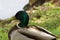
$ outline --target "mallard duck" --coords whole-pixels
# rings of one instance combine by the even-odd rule
[[[56,36],[51,33],[45,29],[39,26],[29,26],[28,27],[29,17],[26,11],[21,11],[17,12],[15,16],[18,21],[19,19],[20,23],[16,25],[11,29],[10,30],[8,34],[8,36],[9,40],[56,40]]]

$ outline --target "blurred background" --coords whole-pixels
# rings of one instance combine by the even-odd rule
[[[29,15],[30,19],[28,26],[29,25],[37,25],[43,27],[48,30],[54,34],[58,36],[60,36],[60,0],[45,0],[44,2],[42,1],[43,4],[42,5],[34,6],[31,12],[30,8],[28,11],[27,9],[27,11]],[[5,20],[0,19],[0,40],[8,40],[8,33],[11,28],[19,22],[18,19],[17,21],[13,15],[11,18],[3,19]],[[27,6],[26,8],[28,8]],[[59,40],[59,39],[58,38],[58,40]]]

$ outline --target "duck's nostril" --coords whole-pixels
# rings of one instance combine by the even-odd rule
[[[51,39],[54,40],[56,40],[56,38]]]

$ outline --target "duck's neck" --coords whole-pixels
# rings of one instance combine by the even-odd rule
[[[18,25],[21,27],[27,27],[29,19],[25,20],[22,20]]]

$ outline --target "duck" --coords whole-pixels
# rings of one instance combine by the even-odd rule
[[[25,11],[18,11],[15,16],[16,19],[20,21],[17,25],[13,26],[8,33],[8,39],[11,40],[56,40],[57,37],[55,35],[44,28],[39,26],[31,25],[33,26],[28,25],[29,21],[29,17],[27,12]]]

